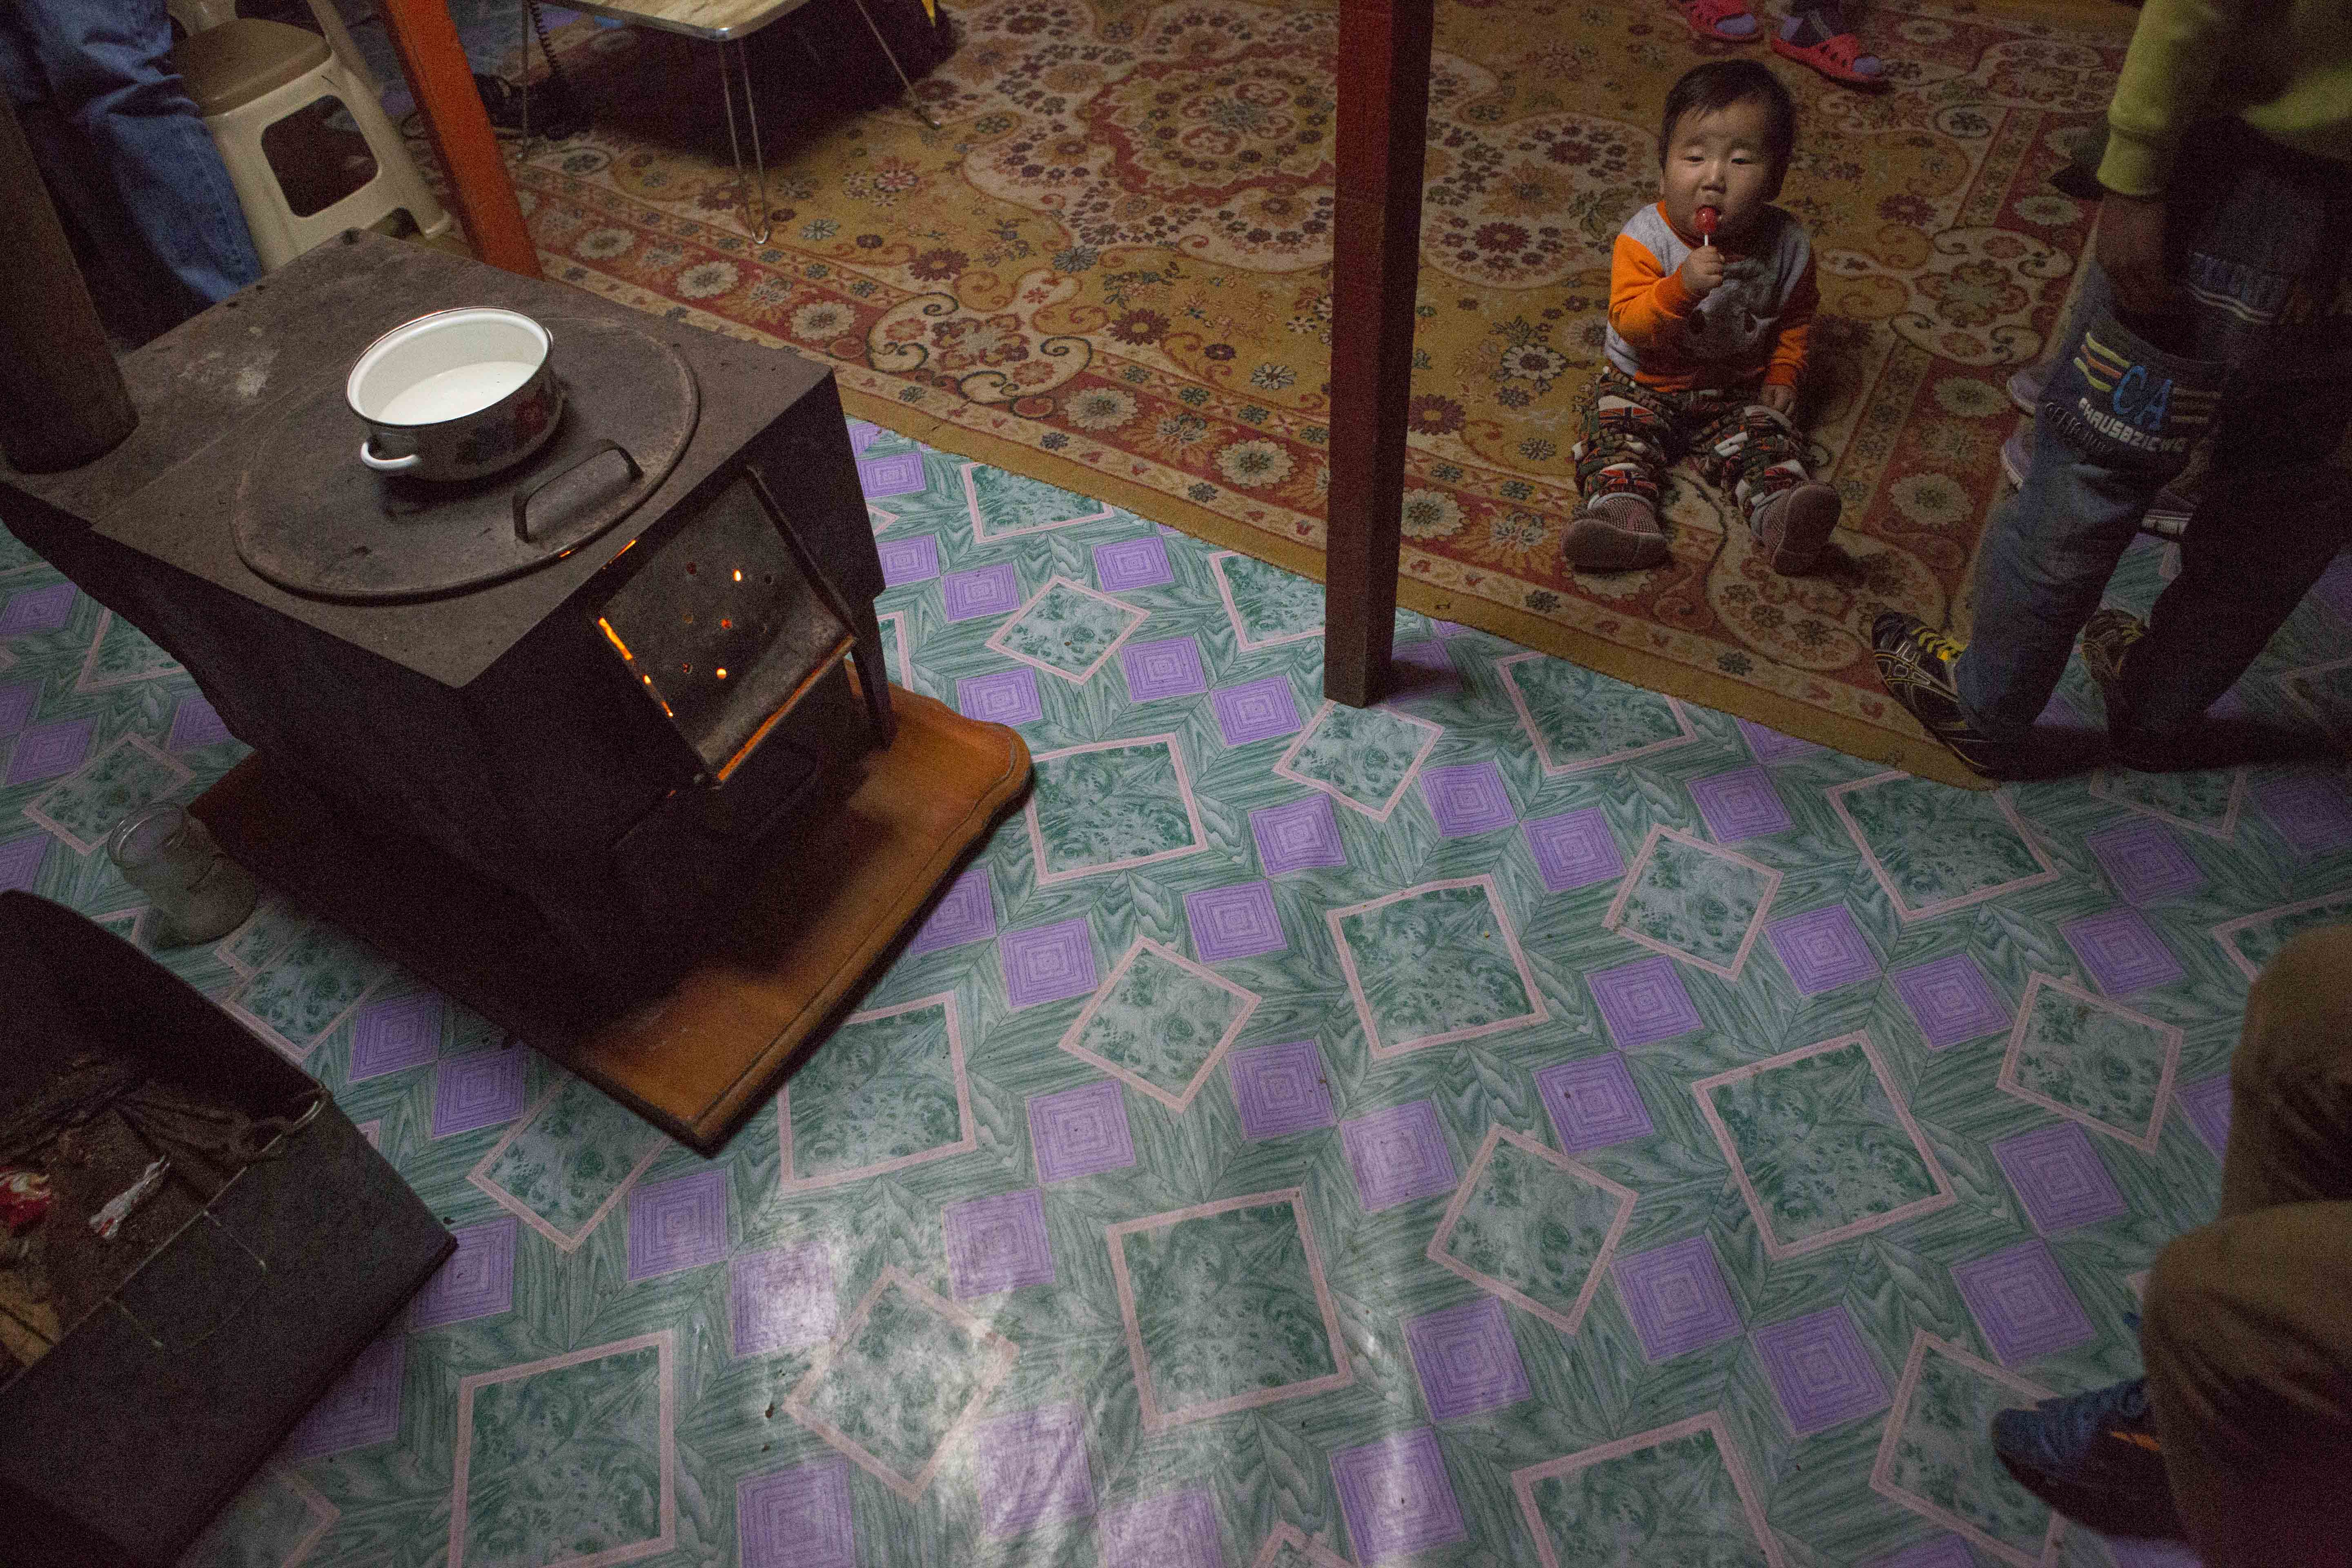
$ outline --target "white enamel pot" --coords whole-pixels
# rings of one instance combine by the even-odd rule
[[[433,481],[460,481],[483,478],[527,458],[550,437],[562,413],[563,394],[551,368],[551,336],[541,324],[518,312],[490,307],[441,310],[404,323],[376,340],[356,361],[346,382],[347,404],[369,431],[359,450],[360,461],[380,473]]]

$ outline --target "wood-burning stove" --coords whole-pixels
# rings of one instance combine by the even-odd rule
[[[568,398],[560,433],[520,468],[455,487],[380,475],[361,467],[341,384],[351,355],[326,347],[278,400],[122,501],[97,530],[160,566],[143,628],[188,666],[234,732],[384,836],[422,837],[522,896],[575,960],[581,983],[646,992],[670,979],[705,946],[729,873],[748,849],[814,798],[835,764],[887,737],[889,710],[870,600],[880,574],[841,414],[824,368],[789,356],[752,353],[706,332],[557,311],[540,305]],[[412,289],[388,289],[356,329],[378,332],[420,311]],[[843,665],[865,629],[866,720],[851,700]],[[425,253],[386,258],[415,270]],[[480,273],[456,284],[473,301]],[[825,566],[803,541],[824,540]]]
[[[131,362],[143,426],[86,477],[14,478],[9,526],[186,665],[236,735],[322,805],[341,848],[380,882],[386,868],[425,864],[476,947],[507,942],[544,972],[506,1017],[551,1048],[658,994],[725,937],[756,864],[782,856],[861,786],[861,755],[890,742],[896,713],[938,707],[888,688],[873,600],[882,575],[831,373],[821,365],[412,246],[350,233],[162,341]],[[559,432],[521,468],[456,487],[381,478],[355,462],[360,428],[341,405],[342,374],[365,343],[401,320],[460,304],[518,309],[550,326],[569,403]],[[331,912],[495,1017],[518,991],[468,987],[468,964],[417,933],[433,921],[413,910],[375,922],[363,900]],[[986,818],[954,819],[954,847],[974,841],[1027,778],[1025,751],[1012,747],[986,790]],[[905,892],[892,919],[915,914],[954,859],[908,839]],[[340,890],[314,840],[296,875],[331,905]],[[887,950],[898,928],[878,924],[850,945],[868,962]]]

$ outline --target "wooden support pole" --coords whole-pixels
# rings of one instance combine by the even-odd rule
[[[1401,510],[1412,361],[1433,0],[1342,0],[1339,15],[1331,412],[1331,468],[1327,517],[1325,693],[1334,700],[1359,707],[1379,699],[1388,679],[1399,569]]]
[[[532,279],[543,274],[466,56],[445,0],[380,0],[378,9],[399,55],[407,81],[449,184],[451,201],[477,259]]]

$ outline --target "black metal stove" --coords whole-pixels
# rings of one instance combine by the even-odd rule
[[[134,389],[146,421],[99,479],[17,484],[9,525],[184,663],[237,736],[384,837],[424,839],[520,896],[573,962],[574,982],[608,996],[657,986],[702,951],[748,847],[823,809],[840,763],[890,738],[891,712],[873,602],[882,578],[831,372],[819,365],[413,246],[348,234],[248,294],[243,339],[215,312],[182,330],[192,340],[162,362],[180,384]],[[444,488],[373,475],[355,461],[360,428],[341,405],[342,373],[375,335],[424,311],[475,304],[517,309],[549,324],[569,398],[562,428],[528,465],[470,485]],[[232,419],[217,412],[254,382],[263,386]]]

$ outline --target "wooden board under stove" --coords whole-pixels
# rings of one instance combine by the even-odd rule
[[[509,1029],[699,1152],[714,1155],[773,1090],[802,1052],[854,1007],[957,870],[1027,790],[1032,770],[1025,744],[1008,727],[965,719],[938,701],[895,687],[896,743],[863,757],[838,809],[813,838],[776,843],[743,877],[742,921],[730,942],[659,997],[614,1018],[567,1012],[565,988],[549,983],[555,947],[525,903],[426,844],[353,833],[348,816],[256,753],[192,805],[232,856],[294,899],[367,937],[419,976]]]

